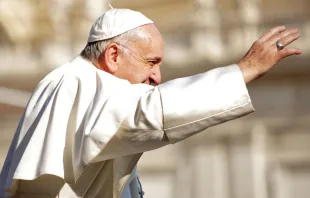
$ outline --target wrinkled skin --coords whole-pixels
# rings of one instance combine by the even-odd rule
[[[136,41],[131,42],[126,46],[121,45],[116,43],[109,45],[105,52],[104,58],[101,63],[101,68],[117,77],[127,80],[133,84],[142,83],[154,85],[158,85],[161,81],[161,77],[160,66],[162,62],[164,55],[164,42],[160,33],[157,29],[154,24],[150,24],[139,27],[139,28],[151,37],[148,39],[140,39]]]
[[[127,80],[133,84],[140,83],[144,83],[152,85],[158,85],[161,81],[160,66],[164,57],[164,40],[154,24],[149,24],[139,27],[139,28],[151,37],[148,39],[142,39],[131,42],[126,46],[116,43],[110,44],[107,48],[99,62],[99,68],[116,76],[117,77]],[[275,66],[279,61],[289,56],[301,54],[301,50],[294,48],[285,48],[281,50],[277,49],[276,42],[280,41],[285,47],[299,38],[300,36],[298,29],[287,29],[283,26],[278,26],[268,31],[254,43],[247,53],[238,63],[238,65],[243,75],[245,83],[250,82],[262,76]]]
[[[271,69],[281,60],[289,56],[302,54],[300,49],[294,48],[285,48],[281,50],[277,49],[276,44],[277,41],[281,42],[285,47],[299,38],[300,36],[298,29],[287,29],[283,26],[279,26],[270,30],[255,42],[245,56],[238,64],[243,74],[244,79],[246,83],[247,83],[260,77],[266,73]]]

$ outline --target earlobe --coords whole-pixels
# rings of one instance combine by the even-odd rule
[[[112,74],[113,74],[117,71],[118,67],[119,51],[117,44],[113,43],[106,48],[104,55],[105,53],[105,56],[104,57],[108,72]]]

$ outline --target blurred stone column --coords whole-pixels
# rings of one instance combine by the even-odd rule
[[[53,24],[53,26],[55,33],[55,40],[63,42],[67,40],[70,36],[70,31],[66,31],[69,25],[70,21],[69,22],[68,10],[70,10],[72,6],[72,0],[52,0],[47,2],[50,8],[47,11],[49,14]]]
[[[7,72],[16,72],[28,70],[35,70],[36,68],[35,58],[32,47],[32,37],[36,34],[34,26],[34,19],[35,11],[31,6],[31,5],[28,1],[24,1],[20,2],[16,0],[9,1],[0,1],[0,19],[2,34],[7,36],[1,41],[1,52],[0,56],[2,61],[1,71],[3,69],[4,74],[7,74]]]
[[[231,193],[230,184],[229,182],[230,178],[229,165],[230,167],[229,156],[227,149],[227,143],[224,139],[222,140],[218,139],[213,142],[209,142],[205,145],[201,145],[196,147],[191,150],[190,159],[191,166],[192,170],[191,172],[192,176],[192,196],[189,197],[202,198],[229,198]]]
[[[278,167],[274,169],[273,174],[273,188],[272,186],[273,192],[273,198],[291,198],[290,193],[289,174],[285,167],[284,167],[280,165]],[[297,196],[298,198],[298,195]]]
[[[230,55],[236,58],[241,58],[240,56],[244,55],[251,46],[254,41],[258,39],[259,35],[259,31],[260,15],[261,15],[260,10],[260,0],[236,0],[238,4],[237,16],[238,20],[238,25],[229,30],[228,39],[229,47],[226,48],[230,51]]]
[[[85,1],[85,13],[88,19],[94,21],[100,16],[104,13],[103,12],[110,8],[107,7],[107,5],[106,0],[94,0],[90,1]]]
[[[266,160],[267,133],[265,125],[263,123],[259,122],[260,123],[256,123],[252,129],[252,138],[251,142],[252,160],[253,182],[253,198],[268,198],[267,188],[266,167]]]
[[[184,141],[185,142],[180,142],[179,145],[177,157],[176,178],[176,188],[175,197],[178,198],[185,198],[192,197],[193,191],[192,193],[193,187],[193,175],[191,167],[191,160],[190,162],[191,157],[190,153],[191,147]]]
[[[48,66],[52,68],[58,67],[71,59],[73,55],[71,48],[71,38],[70,13],[71,7],[72,9],[73,0],[51,0],[45,2],[47,5],[47,9],[45,11],[48,15],[51,22],[52,28],[54,32],[52,39],[47,40],[42,50],[42,54],[45,62],[44,66]]]
[[[206,58],[211,61],[216,61],[220,60],[223,56],[223,45],[221,37],[221,29],[220,31],[221,23],[220,16],[218,12],[216,4],[216,0],[195,0],[196,10],[194,22],[196,28],[192,35],[192,45],[194,53],[200,58]]]
[[[78,21],[76,20],[75,19],[76,23],[73,28],[73,34],[76,34],[76,38],[73,42],[72,46],[74,55],[75,54],[80,53],[87,43],[87,39],[89,32],[90,28],[97,18],[101,16],[107,9],[106,5],[107,5],[106,1],[104,0],[82,0],[75,12],[75,16],[78,15]]]
[[[238,0],[239,6],[239,14],[240,18],[243,23],[243,37],[242,35],[244,46],[245,48],[249,48],[254,41],[259,37],[259,32],[260,14],[260,10],[259,6],[260,0]]]
[[[229,174],[229,165],[227,148],[227,144],[225,140],[221,140],[215,145],[214,152],[212,157],[213,159],[214,173],[214,177],[213,179],[215,188],[214,189],[214,198],[228,198],[230,197],[230,193]]]

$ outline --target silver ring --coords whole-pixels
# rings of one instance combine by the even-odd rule
[[[277,41],[276,44],[278,50],[282,50],[284,47],[284,46],[281,42]]]

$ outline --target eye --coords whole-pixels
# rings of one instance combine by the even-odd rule
[[[157,61],[153,60],[155,61],[148,61],[151,66],[153,66],[157,64],[159,62]]]
[[[161,59],[157,58],[159,59],[156,59],[148,60],[149,65],[152,66],[153,66],[160,63],[161,61]]]

